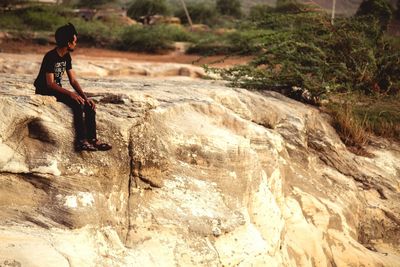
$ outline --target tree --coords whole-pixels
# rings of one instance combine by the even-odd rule
[[[397,6],[396,15],[397,19],[399,19],[400,21],[400,0],[397,1]]]
[[[219,13],[223,15],[233,16],[234,17],[238,18],[242,16],[241,5],[241,1],[239,0],[217,0],[216,3],[216,7]]]
[[[145,16],[150,16],[158,14],[161,15],[165,15],[169,14],[169,12],[167,4],[165,0],[135,0],[130,6],[127,11],[127,15],[132,18],[136,20],[140,19],[140,17]]]
[[[390,21],[392,16],[392,12],[390,7],[387,1],[385,0],[364,0],[359,7],[356,13],[356,16],[371,16],[378,20],[380,24],[383,31],[386,30]]]

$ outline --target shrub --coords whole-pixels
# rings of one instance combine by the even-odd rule
[[[155,28],[159,27],[161,32],[162,30],[167,37],[172,41],[177,42],[192,42],[196,40],[196,38],[193,34],[189,33],[186,29],[179,25],[159,25]]]
[[[78,4],[78,6],[83,7],[94,8],[102,5],[107,4],[111,2],[115,2],[117,0],[80,0]]]
[[[36,5],[21,9],[10,12],[10,15],[17,17],[21,19],[26,28],[34,30],[52,31],[63,24],[67,23],[67,18],[66,18],[63,10],[57,7],[45,6],[34,6]]]
[[[14,15],[13,14],[3,13],[4,14],[0,14],[0,28],[5,29],[19,29],[19,30],[24,28],[23,22],[22,18]]]
[[[253,38],[259,39],[255,42],[257,48],[254,61],[245,66],[239,66],[226,70],[221,70],[221,74],[235,85],[250,88],[264,90],[274,90],[288,94],[292,93],[295,88],[302,88],[296,92],[311,93],[311,98],[316,100],[332,92],[341,91],[362,91],[369,94],[390,92],[399,81],[400,73],[399,69],[400,53],[381,39],[382,31],[378,21],[369,17],[340,18],[334,26],[330,25],[330,19],[328,15],[321,12],[312,12],[303,10],[298,13],[286,13],[274,12],[256,23],[256,28],[270,29],[270,32],[259,36],[253,36],[246,42],[250,43]]]
[[[219,55],[226,55],[230,53],[229,45],[227,44],[227,40],[226,36],[208,35],[202,37],[193,45],[188,48],[187,53],[190,54],[199,54],[204,56]]]
[[[143,52],[160,53],[173,48],[173,44],[174,38],[181,40],[185,40],[187,37],[177,30],[175,26],[160,25],[148,26],[138,26],[134,25],[129,27],[125,29],[121,36],[120,41],[117,48],[124,50],[133,51]]]
[[[238,18],[242,16],[241,5],[241,1],[239,0],[217,0],[216,3],[216,7],[219,13],[223,15],[226,15]]]
[[[284,0],[280,1],[278,0],[276,5],[275,12],[284,13],[300,13],[302,12],[309,7],[311,7],[310,5],[306,5],[301,3],[299,3],[294,0]]]
[[[210,25],[210,26],[215,24],[217,20],[217,13],[215,7],[213,5],[202,2],[190,2],[187,6],[187,8],[193,22],[193,23],[197,23]],[[188,23],[188,21],[185,12],[183,8],[179,8],[175,13],[175,17],[176,16],[180,18],[182,23]]]
[[[62,17],[55,13],[45,11],[41,12],[31,11],[27,11],[24,17],[24,23],[28,25],[34,30],[49,30],[49,31],[53,30],[57,27],[67,23],[66,19]]]
[[[260,50],[262,45],[262,40],[269,31],[261,29],[245,29],[238,31],[228,32],[221,36],[212,35],[208,35],[201,39],[195,44],[189,48],[188,53],[199,54],[206,56],[213,55],[234,55],[232,54],[241,55],[248,55],[253,54]]]
[[[150,16],[158,14],[161,15],[165,15],[169,14],[169,12],[167,4],[165,0],[135,0],[130,6],[127,11],[127,15],[132,18],[136,20],[138,20],[143,16]]]
[[[119,36],[123,30],[123,28],[105,24],[100,21],[86,21],[80,18],[75,18],[70,21],[75,25],[78,32],[78,37],[80,42],[88,43],[97,46],[104,46],[108,47],[112,46],[112,44],[116,42]]]
[[[378,20],[380,23],[382,30],[386,30],[391,19],[392,13],[390,6],[386,0],[364,0],[359,7],[356,13],[357,16],[371,16]]]
[[[268,5],[260,4],[251,7],[249,13],[248,18],[253,21],[259,21],[263,19],[271,13],[274,9]]]

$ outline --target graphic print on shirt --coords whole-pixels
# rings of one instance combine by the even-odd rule
[[[64,62],[56,62],[55,66],[54,67],[54,78],[56,83],[60,86],[61,86],[62,77],[66,70],[66,61],[62,61]]]

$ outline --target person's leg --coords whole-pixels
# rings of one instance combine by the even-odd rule
[[[97,139],[96,128],[96,111],[91,108],[88,104],[86,104],[84,109],[85,113],[85,122],[87,133],[87,137],[90,143],[97,149],[102,151],[106,151],[112,149],[112,145],[102,142],[101,142]]]
[[[37,88],[36,89],[35,93],[38,94],[56,97],[57,101],[63,103],[72,109],[73,114],[73,118],[75,133],[76,148],[79,150],[95,151],[98,149],[87,141],[83,114],[84,112],[84,107],[76,101],[65,95],[57,92],[53,90],[47,90],[49,89],[41,90]]]
[[[63,103],[72,109],[73,115],[73,119],[76,137],[77,142],[82,142],[86,140],[86,136],[85,129],[83,113],[83,106],[76,101],[65,95],[61,94],[56,94],[57,101]]]
[[[91,108],[88,104],[85,104],[84,108],[85,116],[85,123],[87,136],[88,140],[95,140],[97,139],[96,128],[96,111]]]

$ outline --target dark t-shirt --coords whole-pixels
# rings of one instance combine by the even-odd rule
[[[64,73],[68,70],[72,69],[71,58],[70,54],[68,53],[62,57],[60,57],[55,48],[47,53],[46,54],[43,59],[39,73],[34,83],[36,90],[35,92],[38,94],[44,94],[46,95],[51,94],[52,90],[47,87],[46,77],[46,73],[53,73],[55,82],[60,86],[62,86],[61,81],[62,83],[62,77]]]

